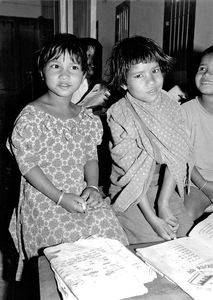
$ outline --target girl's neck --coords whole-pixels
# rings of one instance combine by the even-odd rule
[[[207,111],[211,114],[213,114],[213,95],[201,95],[203,96],[198,97],[198,99],[200,103],[205,109]]]
[[[48,113],[60,118],[63,119],[75,118],[80,112],[81,111],[81,107],[72,103],[70,99],[71,98],[64,99],[66,98],[54,98],[54,99],[47,93],[40,98],[36,101],[37,105],[41,107],[42,109]]]

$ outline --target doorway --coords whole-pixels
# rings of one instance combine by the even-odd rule
[[[176,61],[174,69],[174,77],[172,80],[168,78],[166,83],[172,85],[174,82],[179,85],[185,90],[189,80],[192,72],[191,67],[193,64],[193,50],[194,32],[195,20],[196,0],[165,0],[164,21],[163,44],[163,48],[166,53],[171,56],[175,58]],[[191,91],[186,91],[189,93]]]

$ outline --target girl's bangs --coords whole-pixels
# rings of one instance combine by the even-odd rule
[[[45,57],[45,61],[47,64],[47,62],[52,60],[57,59],[62,55],[64,56],[67,52],[69,54],[70,58],[73,62],[73,63],[80,64],[81,64],[81,60],[82,61],[79,53],[74,53],[72,52],[74,51],[63,48],[59,47],[61,48],[56,48],[49,51]]]

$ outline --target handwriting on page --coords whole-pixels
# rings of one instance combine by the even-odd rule
[[[213,224],[209,223],[207,224],[197,232],[199,232],[199,235],[204,236],[206,236],[209,240],[210,243],[212,239],[213,241]]]
[[[184,268],[182,267],[187,268],[199,263],[201,263],[203,260],[202,256],[201,256],[197,253],[196,253],[192,250],[186,247],[180,243],[172,245],[169,245],[167,250],[168,258],[168,259],[172,258],[174,262],[178,262],[179,266],[179,269]]]
[[[208,259],[204,257],[202,253],[200,253],[194,249],[189,247],[189,245],[185,246],[180,239],[180,241],[176,243],[168,245],[167,252],[167,260],[173,261],[174,264],[176,264],[176,272],[182,271],[180,273],[184,278],[184,269],[186,276],[185,278],[190,284],[201,287],[211,289],[213,288],[213,259]]]
[[[151,281],[156,277],[149,272],[150,269],[138,258],[119,242],[115,240],[101,238],[95,237],[97,238],[83,239],[73,243],[64,243],[60,245],[47,248],[43,251],[50,261],[52,267],[58,278],[62,280],[65,287],[71,291],[78,299],[109,300],[115,300],[146,294],[148,291],[143,283]],[[60,283],[58,279],[58,287]]]
[[[85,251],[79,251],[79,247],[77,256],[70,257],[61,261],[55,262],[55,267],[58,271],[59,275],[60,273],[63,278],[69,276],[70,284],[73,286],[80,283],[83,277],[84,281],[87,278],[94,279],[101,275],[102,276],[108,276],[113,274],[115,275],[120,270],[125,268],[120,262],[115,260],[115,258],[109,255],[108,256],[104,253],[103,249],[85,249]]]

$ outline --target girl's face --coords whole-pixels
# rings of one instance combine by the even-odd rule
[[[197,87],[202,94],[209,95],[213,95],[213,53],[211,53],[204,56],[201,61],[197,72],[195,78],[195,82]]]
[[[141,101],[149,103],[154,102],[157,98],[162,88],[163,84],[163,76],[160,68],[158,63],[156,62],[143,63],[141,62],[142,63],[135,64],[131,66],[127,75],[126,85],[122,87],[127,90],[132,96]]]
[[[73,61],[68,52],[64,54],[66,55],[62,55],[55,59],[49,61],[44,68],[43,73],[44,79],[50,93],[51,93],[60,97],[70,98],[74,92],[78,89],[85,76],[82,71],[81,67],[78,63]]]
[[[94,63],[93,65],[95,50],[91,45],[90,48],[89,46],[86,52],[87,56],[88,70],[88,72],[87,72],[89,76],[93,76],[94,74]]]

